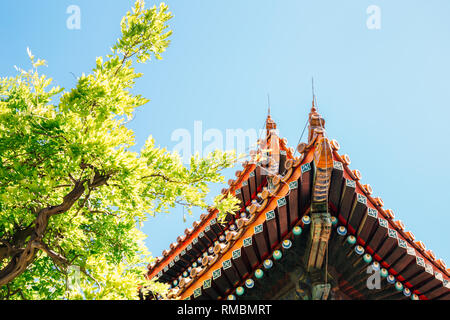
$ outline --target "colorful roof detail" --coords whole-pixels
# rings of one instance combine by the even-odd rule
[[[148,277],[172,284],[168,299],[243,299],[266,288],[264,281],[272,282],[272,292],[263,293],[270,298],[276,298],[278,282],[273,279],[277,268],[292,269],[305,267],[305,272],[314,272],[328,266],[338,282],[334,288],[328,283],[315,285],[309,293],[297,286],[293,292],[300,298],[326,299],[338,290],[343,297],[354,299],[450,299],[450,271],[442,260],[437,258],[421,241],[417,241],[412,232],[407,231],[403,222],[396,220],[393,210],[383,208],[384,204],[381,198],[373,196],[371,185],[361,183],[362,175],[358,170],[350,170],[350,156],[338,154],[340,147],[337,141],[328,139],[324,128],[325,120],[318,114],[314,101],[309,116],[308,143],[301,143],[296,147],[300,155],[295,158],[293,149],[287,147],[287,140],[277,137],[276,124],[268,114],[266,123],[267,137],[260,141],[258,150],[250,152],[251,160],[243,163],[243,171],[236,171],[236,180],[229,180],[229,188],[222,190],[223,197],[233,194],[241,200],[241,209],[234,215],[229,215],[224,225],[217,223],[217,210],[211,209],[190,227],[148,269]],[[370,265],[373,270],[379,270],[382,279],[379,290],[368,291],[366,270]],[[298,265],[299,258],[302,257],[303,266]]]

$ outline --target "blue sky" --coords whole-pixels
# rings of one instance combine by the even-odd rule
[[[447,204],[450,173],[447,166],[450,156],[449,140],[450,62],[450,2],[446,0],[422,1],[349,0],[345,1],[244,1],[168,0],[168,4],[174,16],[170,23],[173,32],[172,41],[162,61],[153,61],[137,68],[146,75],[138,81],[135,91],[152,100],[137,112],[136,117],[129,125],[136,133],[137,147],[141,147],[149,134],[153,135],[159,145],[172,149],[177,142],[171,141],[171,133],[180,127],[193,131],[194,121],[201,120],[204,129],[260,129],[266,115],[268,92],[271,100],[272,117],[277,123],[281,135],[287,138],[290,146],[295,147],[304,125],[311,101],[311,77],[314,77],[319,111],[325,118],[328,135],[340,143],[342,153],[350,154],[352,168],[361,170],[363,183],[368,183],[374,188],[374,195],[383,198],[386,208],[391,208],[399,219],[440,258],[450,264],[450,216]],[[132,5],[133,1],[48,0],[44,1],[23,0],[19,1],[2,1],[0,13],[1,58],[0,76],[15,75],[14,65],[25,68],[29,67],[26,48],[30,47],[35,56],[47,60],[48,66],[43,71],[54,79],[55,83],[69,89],[75,84],[74,76],[92,70],[96,56],[104,56],[118,37],[120,19]],[[149,248],[156,257],[200,215],[198,211],[183,224],[181,207],[171,213],[149,219],[144,228]],[[75,4],[81,9],[81,30],[71,30],[66,27],[66,8]],[[381,29],[368,29],[366,22],[370,15],[366,11],[371,4],[381,9]],[[234,170],[225,171],[227,178],[234,177]],[[213,186],[213,195],[223,186]]]

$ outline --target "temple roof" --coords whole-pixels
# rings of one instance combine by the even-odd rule
[[[309,117],[308,143],[301,143],[297,146],[298,156],[294,156],[294,150],[287,147],[287,141],[277,136],[276,124],[268,115],[266,123],[267,137],[259,142],[259,149],[250,153],[250,160],[243,163],[243,171],[236,171],[236,180],[229,180],[229,188],[222,190],[223,196],[233,195],[241,199],[241,209],[234,215],[228,215],[224,225],[217,222],[217,210],[212,208],[181,235],[153,264],[149,265],[148,277],[171,284],[168,297],[174,299],[199,298],[222,299],[241,296],[245,286],[274,263],[281,263],[277,257],[287,250],[299,235],[299,231],[308,229],[315,214],[323,209],[331,214],[332,226],[311,230],[311,246],[305,263],[308,268],[322,268],[327,262],[328,254],[342,265],[341,258],[337,257],[335,251],[349,250],[347,256],[354,259],[353,268],[362,268],[361,259],[378,264],[387,278],[392,280],[403,295],[421,299],[450,298],[450,269],[407,230],[402,221],[396,220],[392,209],[385,209],[381,198],[373,196],[370,185],[361,183],[361,172],[351,169],[349,155],[339,153],[340,147],[337,141],[328,139],[324,126],[325,122],[313,103]],[[348,272],[339,273],[340,286],[348,297],[357,298],[366,295],[358,292],[356,278]],[[339,240],[342,234],[355,239],[351,246],[345,240]],[[320,225],[313,223],[315,229]],[[304,231],[302,237],[308,237]],[[338,247],[343,243],[344,249]]]

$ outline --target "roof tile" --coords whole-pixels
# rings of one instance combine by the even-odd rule
[[[423,251],[425,251],[426,247],[424,243],[421,241],[415,241],[414,243]]]

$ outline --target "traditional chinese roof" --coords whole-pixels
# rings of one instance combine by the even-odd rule
[[[351,299],[450,299],[449,271],[443,261],[439,259],[398,220],[391,209],[385,209],[381,198],[373,196],[370,185],[361,183],[361,172],[350,169],[350,156],[338,154],[340,147],[337,141],[327,139],[324,121],[313,104],[309,117],[308,142],[297,145],[299,156],[295,157],[293,149],[287,147],[287,141],[278,137],[275,122],[268,116],[266,123],[267,134],[265,139],[259,141],[259,149],[250,153],[251,159],[243,164],[243,171],[236,171],[236,179],[228,182],[230,188],[222,190],[223,196],[234,195],[241,200],[241,209],[234,215],[228,215],[224,225],[217,222],[217,210],[211,209],[190,227],[149,267],[148,277],[171,284],[168,299],[215,299],[255,297],[276,298],[285,283],[293,280],[287,277],[288,271],[296,269],[314,273],[323,270],[334,277],[341,296]],[[369,265],[380,272],[383,279],[381,290],[371,291],[366,286],[367,275],[366,270]],[[302,289],[296,288],[297,295],[302,295]],[[329,293],[320,296],[326,299]]]

